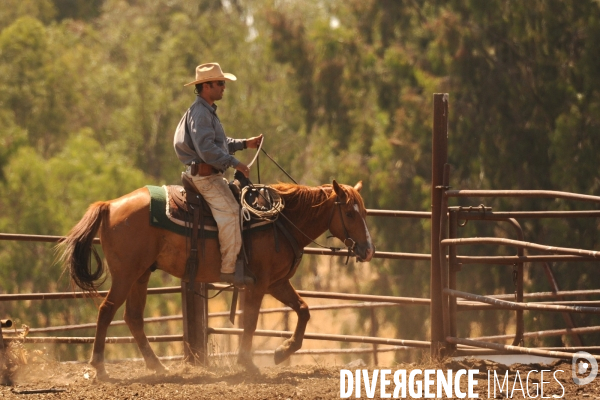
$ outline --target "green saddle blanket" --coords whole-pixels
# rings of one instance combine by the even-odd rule
[[[187,236],[191,233],[191,227],[187,228],[184,226],[179,225],[170,220],[166,214],[167,206],[167,196],[165,188],[166,187],[146,185],[151,197],[150,206],[150,225],[170,231],[180,235]],[[216,231],[204,230],[203,233],[203,237],[208,238],[217,238],[218,233]]]

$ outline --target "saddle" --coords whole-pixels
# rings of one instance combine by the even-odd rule
[[[213,231],[217,231],[217,225],[212,215],[212,211],[189,177],[185,174],[182,174],[182,186],[176,185],[164,186],[167,193],[167,217],[173,222],[182,226],[191,227],[194,208],[198,206],[200,213],[200,223],[202,226],[202,230]],[[272,198],[272,194],[268,194],[263,187],[265,185],[256,185],[261,189],[249,191],[239,187],[244,184],[236,179],[229,184],[230,190],[240,205],[247,207],[250,211],[249,216],[251,218],[243,220],[244,226],[244,230],[273,222],[271,221],[265,221],[265,217],[269,218],[271,214],[281,211],[282,207],[279,203],[272,207],[265,203]],[[270,213],[264,211],[272,209]],[[243,196],[245,200],[240,200]]]

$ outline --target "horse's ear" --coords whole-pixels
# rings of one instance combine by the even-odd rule
[[[346,194],[345,192],[335,179],[333,181],[333,188],[339,199],[342,203],[346,202]]]
[[[354,187],[355,190],[359,192],[360,192],[363,186],[362,183],[362,181],[359,181]]]

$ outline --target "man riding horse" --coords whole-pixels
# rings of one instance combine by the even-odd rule
[[[95,369],[97,379],[108,379],[104,356],[108,328],[118,309],[125,303],[124,318],[149,369],[164,373],[166,369],[154,352],[144,331],[144,311],[150,274],[157,269],[181,279],[187,278],[186,253],[190,243],[186,235],[153,224],[153,201],[158,201],[158,209],[165,210],[164,197],[174,188],[147,186],[115,199],[93,203],[60,245],[61,257],[73,282],[85,291],[96,292],[108,267],[111,278],[111,286],[99,309],[93,350],[90,363]],[[252,360],[252,341],[256,329],[263,296],[269,294],[293,310],[297,316],[296,329],[274,352],[275,364],[281,363],[301,348],[310,314],[308,306],[289,281],[298,269],[298,258],[305,246],[327,231],[344,243],[350,255],[356,256],[357,261],[370,261],[376,251],[366,221],[367,211],[360,193],[362,181],[353,186],[339,184],[334,179],[331,184],[315,187],[281,183],[272,186],[286,206],[281,212],[280,224],[272,224],[269,229],[259,229],[248,235],[248,269],[255,279],[246,289],[244,299],[243,328],[237,362],[253,373],[260,372]],[[235,263],[241,244],[238,206],[223,177],[223,171],[231,165],[248,177],[249,168],[228,154],[246,147],[256,148],[262,142],[262,135],[245,140],[227,139],[215,111],[214,101],[222,98],[226,80],[234,80],[235,76],[223,73],[217,63],[200,65],[196,71],[196,80],[187,85],[196,84],[198,97],[182,119],[175,134],[174,147],[181,161],[189,167],[186,173],[210,205],[218,225],[220,245],[214,240],[204,240],[202,258],[194,282],[214,282],[218,279],[231,282]],[[100,239],[106,263],[102,262],[93,245],[97,235]],[[96,259],[96,266],[91,262],[92,256]]]
[[[243,268],[242,239],[240,221],[240,207],[233,195],[223,174],[227,168],[232,167],[239,171],[248,179],[250,170],[248,166],[236,159],[233,155],[236,151],[248,148],[258,148],[262,140],[262,134],[248,139],[234,139],[227,137],[216,112],[217,108],[215,102],[222,99],[225,89],[226,81],[234,81],[238,78],[232,74],[222,72],[219,63],[205,63],[196,67],[196,79],[184,86],[195,85],[196,99],[180,120],[174,135],[174,148],[178,158],[187,168],[185,172],[208,204],[217,223],[220,248],[222,259],[220,281],[233,283],[236,269]]]

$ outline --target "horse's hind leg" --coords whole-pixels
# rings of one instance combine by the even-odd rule
[[[128,326],[145,360],[147,368],[154,370],[158,373],[164,373],[166,369],[154,352],[151,347],[143,329],[144,325],[143,315],[146,303],[148,282],[150,277],[151,272],[149,268],[132,286],[127,299],[124,315],[124,319]]]
[[[283,344],[278,347],[275,351],[274,358],[275,364],[279,364],[289,358],[295,352],[301,348],[307,324],[310,318],[310,315],[308,306],[292,286],[289,279],[271,288],[270,293],[275,298],[291,308],[297,313],[298,321],[294,332],[290,339],[285,340]]]
[[[104,379],[108,378],[104,363],[104,355],[106,335],[108,327],[113,319],[117,310],[124,302],[128,294],[131,284],[123,280],[113,277],[113,282],[108,294],[102,303],[99,310],[95,338],[92,357],[90,363],[96,370],[96,375],[97,379]]]

